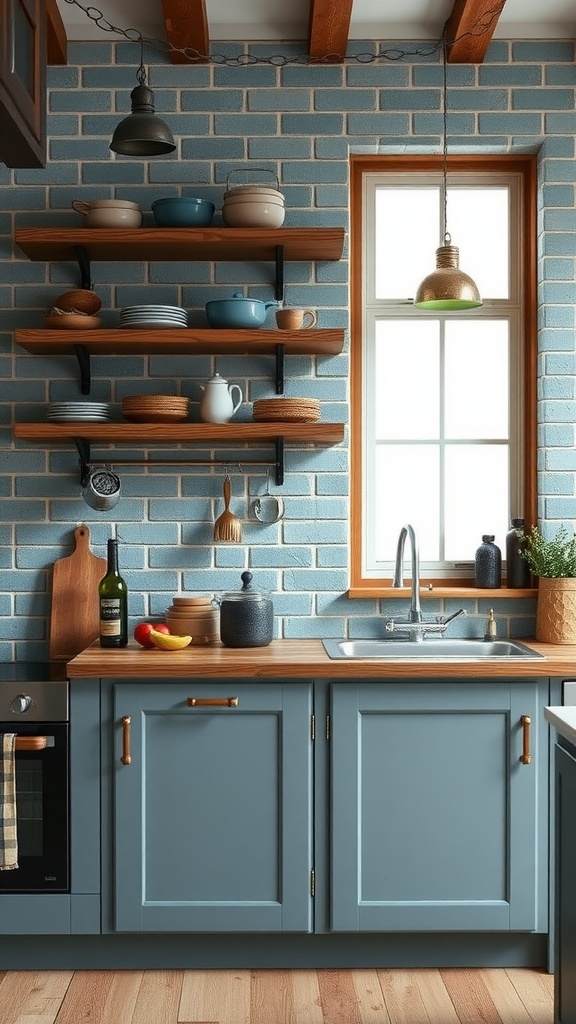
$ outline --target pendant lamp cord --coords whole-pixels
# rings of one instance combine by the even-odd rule
[[[144,39],[140,36],[140,65],[137,71],[137,79],[140,86],[145,85],[147,77],[143,59],[144,57]]]
[[[447,52],[446,31],[444,31],[442,38],[443,70],[443,145],[443,229],[444,245],[447,246],[451,244],[451,237],[447,229],[447,159],[448,155],[447,146]]]

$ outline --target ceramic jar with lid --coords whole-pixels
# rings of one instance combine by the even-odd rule
[[[269,645],[273,638],[274,621],[273,602],[266,592],[252,588],[252,572],[242,572],[241,577],[243,586],[240,590],[227,593],[216,599],[220,605],[220,637],[223,644],[228,647],[259,647]]]

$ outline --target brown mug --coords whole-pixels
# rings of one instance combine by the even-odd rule
[[[315,326],[317,322],[317,317],[315,312],[309,309],[293,308],[284,308],[276,311],[276,322],[279,329],[284,330],[298,330],[304,328],[310,328]]]

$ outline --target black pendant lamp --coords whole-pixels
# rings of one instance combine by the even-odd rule
[[[121,155],[140,157],[163,155],[173,152],[176,148],[172,134],[165,123],[155,112],[153,91],[146,85],[146,73],[142,60],[137,73],[138,85],[131,93],[131,113],[118,124],[114,132],[110,145],[111,150]]]
[[[419,286],[413,303],[415,307],[427,310],[462,310],[474,308],[482,305],[482,300],[475,282],[459,268],[459,248],[451,243],[451,237],[447,229],[447,73],[446,42],[444,37],[443,44],[443,183],[442,187],[443,209],[443,243],[436,251],[436,269],[423,280]]]

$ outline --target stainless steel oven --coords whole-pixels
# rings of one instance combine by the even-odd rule
[[[0,733],[16,733],[15,763],[18,855],[18,868],[0,872],[0,892],[32,893],[37,892],[69,892],[69,687],[66,678],[57,678],[61,671],[61,667],[32,663],[0,664]]]

